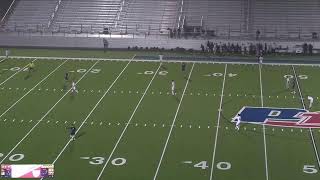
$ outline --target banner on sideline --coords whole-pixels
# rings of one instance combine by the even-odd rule
[[[0,177],[5,178],[48,178],[53,177],[54,173],[54,165],[52,164],[19,164],[13,165],[15,164],[10,165],[6,164],[2,164],[4,165],[1,165],[1,175]]]

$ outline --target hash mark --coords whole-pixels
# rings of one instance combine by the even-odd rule
[[[80,159],[89,160],[91,158],[89,157],[80,157]]]
[[[187,164],[192,164],[192,161],[182,161],[182,163]]]

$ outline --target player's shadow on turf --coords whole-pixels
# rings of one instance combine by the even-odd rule
[[[74,100],[77,93],[75,92],[68,91],[70,92],[68,93],[71,93],[70,97],[70,101],[73,101]]]
[[[30,78],[31,76],[31,74],[29,74],[25,76],[24,79],[26,80]]]
[[[187,82],[188,80],[190,84],[192,81],[191,79],[187,79],[189,78],[185,76],[184,78]]]
[[[66,91],[68,87],[67,83],[66,85],[65,83],[62,87],[63,90]]]
[[[175,95],[174,98],[177,102],[178,104],[180,102],[180,98],[179,97]]]
[[[82,132],[78,133],[75,137],[77,139],[78,139],[86,134],[86,132]]]

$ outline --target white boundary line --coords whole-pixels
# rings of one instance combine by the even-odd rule
[[[30,134],[42,121],[55,107],[66,95],[70,92],[71,88],[54,104],[47,112],[46,112],[44,116],[42,116],[40,120],[35,124],[21,140],[14,146],[0,162],[0,164],[4,162],[5,159],[17,148]],[[90,68],[87,72],[82,75],[80,79],[75,83],[78,84],[91,70],[99,61],[96,61]]]
[[[218,134],[220,125],[220,121],[221,115],[222,107],[224,92],[226,78],[227,70],[227,63],[225,66],[223,81],[222,85],[221,94],[220,103],[218,111],[219,111],[218,116],[217,126],[216,130],[215,139],[214,148],[212,156],[212,160],[210,174],[210,180],[214,179],[213,178],[213,170],[215,162],[216,148],[217,148]]]
[[[159,61],[161,60],[147,59],[118,59],[98,58],[81,58],[69,57],[71,58],[65,57],[42,57],[22,56],[10,56],[7,58],[16,59],[31,59],[38,58],[36,59],[55,60],[67,60],[65,59],[72,60],[88,60],[93,61],[91,60],[104,61],[124,61],[145,62],[157,62],[178,63],[183,63],[181,62],[190,63],[194,63],[199,64],[197,63],[204,64],[235,64],[252,65],[256,65],[260,63],[258,62],[239,62],[235,60],[233,61],[202,61],[192,60],[194,61],[188,60],[173,59],[171,60],[165,60]],[[317,63],[304,64],[298,63],[286,63],[280,62],[284,60],[279,60],[279,63],[272,63],[264,62],[263,64],[268,66],[279,65],[289,66],[293,65],[304,66],[319,66],[320,68],[320,61]],[[4,58],[6,56],[0,56],[0,58]],[[297,60],[292,60],[292,62],[296,61]],[[252,60],[254,59],[250,59],[248,60]]]
[[[69,60],[66,60],[62,63],[52,71],[45,77],[39,82],[34,86],[26,93],[14,103],[6,110],[0,115],[0,118],[5,114],[19,102],[32,91],[40,84],[44,81],[49,77],[64,64]]]
[[[110,90],[118,80],[123,73],[127,68],[131,62],[130,60],[118,75],[111,85],[109,87],[105,93],[103,95],[98,101],[93,108],[86,117],[77,130],[76,133],[77,134],[87,120],[95,110]],[[52,164],[55,164],[56,162],[60,157],[65,150],[68,146],[72,140],[71,138],[66,144],[58,155],[55,159]]]
[[[27,65],[23,67],[18,71],[13,74],[5,80],[4,81],[0,83],[0,86],[7,82],[9,80],[17,74],[25,69],[28,65],[27,63]],[[36,61],[38,59],[34,59],[32,62]]]
[[[266,180],[269,180],[268,161],[267,154],[267,150],[266,135],[265,128],[266,130],[264,123],[263,125],[263,131],[264,147],[264,152],[265,162]],[[259,64],[259,71],[260,87],[260,91],[261,103],[261,107],[264,107],[263,91],[262,78],[262,64]]]
[[[162,63],[160,63],[159,66],[153,76],[148,85],[139,101],[131,115],[127,123],[116,143],[113,149],[104,165],[97,178],[97,180],[99,180],[101,177],[105,169],[114,153],[117,147],[126,131],[129,125],[137,110],[145,96],[154,79],[158,73],[158,72],[162,65]]]
[[[167,139],[162,152],[157,168],[154,176],[153,180],[156,180],[158,174],[163,158],[166,151],[169,140],[170,140],[171,134],[173,130],[179,110],[180,110],[180,107],[182,103],[185,93],[186,89],[187,89],[192,72],[193,72],[194,64],[193,64],[191,69],[185,86],[179,103],[173,120],[171,126]]]
[[[318,165],[319,169],[320,167],[320,161],[318,152],[317,147],[315,142],[313,133],[311,128],[309,128],[309,132],[311,137],[313,146],[315,153]],[[297,76],[294,66],[292,64],[292,67],[294,74],[297,84],[298,89],[300,96],[301,102],[303,106],[304,109],[306,109],[304,101],[300,87],[300,86]]]

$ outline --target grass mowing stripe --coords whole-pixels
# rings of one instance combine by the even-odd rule
[[[189,83],[191,75],[193,71],[194,66],[194,62],[193,64],[189,74],[187,81],[185,86],[179,103],[177,109],[172,123],[171,126],[166,142],[160,158],[160,160],[157,167],[153,180],[155,180],[157,177],[162,161],[167,148],[168,143],[171,136],[171,134],[173,130],[178,113],[185,94],[185,92]]]
[[[18,71],[16,72],[12,75],[2,82],[1,81],[0,86],[7,82],[9,80],[17,74],[22,71],[27,67],[28,67],[28,64],[22,68]],[[34,59],[32,62],[36,61],[38,59]]]
[[[220,123],[221,113],[222,109],[222,105],[224,93],[225,84],[227,71],[227,63],[225,66],[223,81],[222,85],[221,94],[219,109],[218,117],[215,139],[214,148],[212,158],[212,160],[210,174],[210,180],[212,180],[213,176],[213,169],[215,161],[216,149],[217,145],[218,135]]]
[[[266,180],[270,179],[269,178],[268,165],[267,150],[266,137],[265,126],[263,123],[263,131],[264,147],[265,162]],[[261,103],[261,107],[264,107],[263,91],[262,80],[262,64],[259,64],[259,73],[260,87],[260,91]]]
[[[46,112],[44,116],[42,116],[40,120],[34,125],[20,141],[14,146],[0,162],[0,164],[3,163],[4,160],[19,146],[30,134],[39,124],[56,106],[66,95],[70,92],[71,88],[54,104],[47,112]],[[76,83],[77,85],[91,70],[99,61],[96,61],[90,68],[86,73],[84,73]]]
[[[105,169],[114,153],[123,136],[127,129],[129,125],[137,110],[145,96],[148,90],[151,85],[151,84],[158,73],[160,68],[161,68],[162,64],[162,61],[159,65],[159,66],[153,76],[148,85],[139,101],[131,115],[127,123],[116,143],[114,147],[107,160],[97,178],[97,180],[99,180],[100,179]]]
[[[131,62],[132,61],[129,61],[119,74],[103,95],[98,101],[93,108],[89,113],[81,124],[76,132],[76,134],[77,134],[87,120],[98,106],[103,99],[114,85],[123,73],[127,68]],[[56,164],[55,163],[59,158],[65,150],[72,140],[73,139],[69,139],[69,141],[67,143],[55,159],[52,164]]]
[[[309,131],[313,146],[313,148],[315,152],[316,157],[318,164],[318,168],[320,168],[320,161],[318,152],[317,147],[315,142],[313,133],[311,128],[309,128]],[[306,109],[304,101],[300,87],[299,80],[298,80],[296,72],[294,67],[292,64],[292,69],[294,73],[294,75],[296,80],[299,93],[301,101],[302,104],[304,109]]]
[[[45,77],[33,87],[26,93],[14,103],[6,110],[0,115],[0,118],[5,114],[19,102],[33,90],[40,84],[53,74],[57,70],[64,64],[69,60],[66,60],[62,63],[52,71]]]

